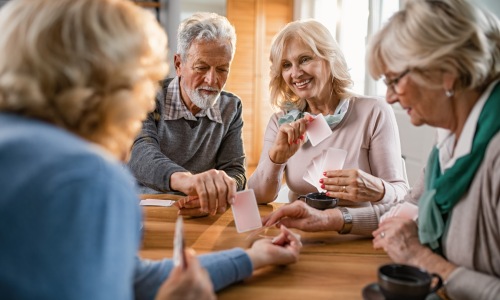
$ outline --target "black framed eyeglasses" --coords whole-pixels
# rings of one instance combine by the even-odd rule
[[[392,92],[397,93],[395,94],[400,94],[401,91],[398,89],[398,85],[399,81],[411,71],[410,69],[406,69],[406,70],[399,74],[399,75],[392,79],[384,78],[383,81],[388,88],[391,88]]]

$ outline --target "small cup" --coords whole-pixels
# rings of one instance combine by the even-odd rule
[[[307,204],[312,207],[317,209],[322,210],[333,208],[337,206],[338,198],[333,198],[328,196],[324,193],[315,192],[313,193],[309,193],[305,195],[298,196],[298,200],[304,200],[306,204]]]
[[[380,289],[386,300],[404,299],[413,300],[424,300],[429,294],[438,290],[442,285],[442,279],[437,273],[430,274],[424,270],[413,266],[400,264],[387,264],[380,267],[378,271],[378,282]],[[436,284],[432,287],[433,278],[437,279]]]

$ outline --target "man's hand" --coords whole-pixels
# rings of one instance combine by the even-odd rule
[[[227,175],[224,171],[212,169],[195,175],[190,173],[178,172],[171,175],[171,188],[184,193],[189,196],[196,196],[198,201],[192,204],[198,203],[200,212],[215,215],[217,212],[222,213],[226,211],[228,206],[233,203],[236,193],[236,188],[237,186],[235,180]]]

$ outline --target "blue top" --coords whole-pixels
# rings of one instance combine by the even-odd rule
[[[0,294],[6,299],[153,299],[158,288],[168,275],[173,265],[171,260],[154,261],[144,260],[137,257],[141,237],[140,226],[142,216],[133,178],[120,163],[98,147],[62,129],[47,123],[0,112]],[[211,275],[215,291],[250,276],[252,272],[251,260],[241,248],[204,255],[200,259]]]

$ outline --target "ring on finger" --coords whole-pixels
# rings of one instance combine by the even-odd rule
[[[380,233],[380,237],[383,238],[385,237],[385,232],[383,231]]]
[[[346,193],[346,186],[342,186],[342,192],[345,193]]]

